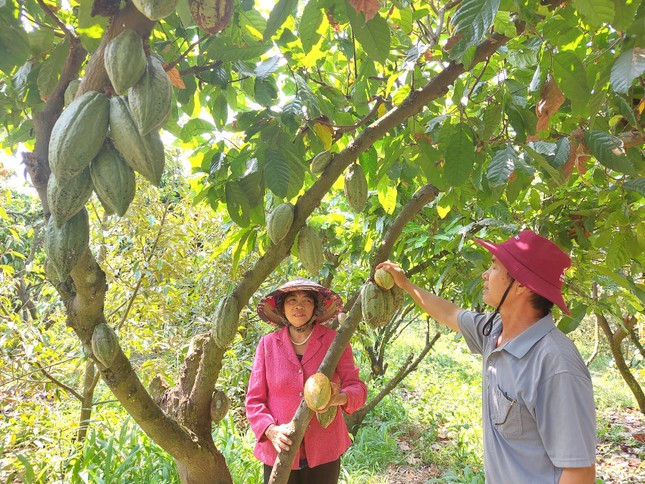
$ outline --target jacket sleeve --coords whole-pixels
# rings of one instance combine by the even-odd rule
[[[361,408],[365,404],[367,397],[367,388],[364,382],[360,380],[359,369],[354,362],[352,350],[349,343],[345,349],[338,364],[336,372],[340,379],[341,392],[344,392],[348,398],[347,404],[341,407],[346,413],[350,414]]]
[[[263,337],[258,344],[249,381],[248,389],[245,401],[246,414],[252,430],[258,442],[265,438],[264,432],[270,425],[276,422],[267,405],[268,388],[267,384],[266,365],[266,351]]]

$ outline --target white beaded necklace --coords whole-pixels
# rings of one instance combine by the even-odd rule
[[[289,338],[294,345],[297,346],[301,346],[307,343],[313,333],[313,328],[312,330],[305,340],[302,342],[299,343],[295,342],[289,335]]]

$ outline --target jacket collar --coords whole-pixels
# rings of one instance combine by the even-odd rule
[[[304,366],[322,347],[321,339],[324,333],[324,331],[319,323],[314,324],[313,333],[310,338],[304,355],[301,362],[297,356],[291,342],[289,330],[287,326],[286,326],[279,330],[279,336],[278,341],[283,347],[284,352],[290,362],[299,367]]]
[[[526,354],[538,341],[555,328],[555,325],[552,313],[550,312],[545,316],[532,325],[501,348],[519,359],[526,355]]]

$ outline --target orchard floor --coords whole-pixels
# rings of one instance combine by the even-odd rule
[[[597,445],[597,479],[601,479],[605,483],[620,484],[645,483],[645,416],[635,409],[626,409],[619,411],[607,412],[600,416],[606,428],[598,429],[599,441]],[[406,465],[396,467],[392,466],[383,474],[371,480],[369,484],[422,484],[432,479],[436,482],[441,482],[442,470],[430,465]],[[409,457],[414,460],[413,456]]]

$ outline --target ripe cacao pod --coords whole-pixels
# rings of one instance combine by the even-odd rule
[[[377,328],[382,326],[389,322],[390,318],[387,313],[391,310],[392,304],[388,304],[386,300],[387,292],[381,289],[375,284],[370,282],[363,286],[361,293],[361,306],[363,319],[371,328]]]
[[[110,102],[110,135],[117,149],[122,155],[128,165],[143,176],[155,186],[160,186],[165,162],[165,154],[163,144],[158,133],[153,132],[144,137],[140,135],[130,113],[127,102],[124,97],[111,97]]]
[[[81,82],[79,79],[71,80],[65,91],[64,96],[64,106],[67,107],[75,98],[79,87]]]
[[[313,411],[317,411],[326,407],[331,399],[332,390],[330,381],[328,377],[322,373],[318,372],[311,375],[306,381],[304,387],[304,399],[307,406]]]
[[[149,56],[147,62],[146,69],[140,80],[128,90],[128,101],[131,114],[140,134],[144,136],[163,126],[168,118],[171,110],[172,94],[172,86],[160,60],[153,56]]]
[[[92,183],[90,177],[90,170],[87,168],[82,172],[63,183],[59,183],[57,177],[52,173],[49,178],[47,186],[47,199],[50,211],[56,225],[59,228],[81,210],[90,197],[92,192]]]
[[[316,413],[316,417],[322,428],[327,428],[335,419],[337,414],[338,406],[335,405],[328,408],[325,412],[321,413]]]
[[[106,71],[114,89],[117,94],[122,95],[126,93],[128,89],[136,84],[142,77],[146,69],[147,62],[146,55],[143,48],[143,44],[141,35],[132,29],[125,29],[108,43],[104,51],[104,63]]]
[[[333,155],[330,151],[326,150],[317,154],[313,159],[310,167],[312,174],[317,175],[321,174],[333,159]]]
[[[132,0],[137,10],[149,19],[155,21],[166,17],[175,11],[179,0]]]
[[[282,203],[274,208],[267,218],[267,233],[269,237],[274,244],[277,244],[285,237],[289,230],[293,221],[294,215],[294,206],[290,203]]]
[[[393,277],[389,272],[384,269],[380,268],[375,271],[374,276],[374,280],[378,286],[383,289],[387,290],[391,289],[394,285],[394,281]]]
[[[212,422],[216,424],[220,422],[226,415],[229,409],[230,405],[230,400],[224,392],[220,390],[215,390],[213,393],[210,405],[210,414]]]
[[[314,276],[318,274],[322,266],[323,254],[322,242],[317,232],[312,227],[305,225],[299,232],[297,245],[298,249],[299,258],[303,266],[308,272]]]
[[[101,364],[107,368],[110,368],[113,364],[118,354],[120,349],[116,333],[105,323],[100,323],[94,327],[91,340],[92,351],[95,357]]]
[[[233,0],[189,0],[189,7],[193,18],[199,27],[210,34],[214,34],[224,30],[229,23],[233,12]]]
[[[360,213],[364,208],[368,198],[368,187],[366,178],[364,172],[359,164],[354,163],[349,167],[345,176],[344,189],[346,198],[349,204],[356,213]]]
[[[44,249],[49,260],[53,265],[59,277],[59,281],[65,281],[80,259],[88,249],[89,239],[89,224],[87,211],[83,208],[76,214],[59,228],[51,216],[48,222],[44,243]]]
[[[214,341],[218,347],[225,348],[231,343],[234,338],[237,331],[239,313],[238,300],[233,296],[228,296],[221,299],[215,311],[212,323],[212,332]]]
[[[108,213],[115,213],[121,217],[126,213],[127,209],[134,198],[136,189],[136,178],[133,170],[125,161],[117,150],[108,141],[90,165],[90,172],[92,183],[99,199]]]
[[[52,129],[49,147],[49,162],[51,170],[56,176],[60,184],[82,172],[99,152],[107,135],[109,116],[109,102],[107,97],[99,92],[92,91],[79,96],[64,110]]]

